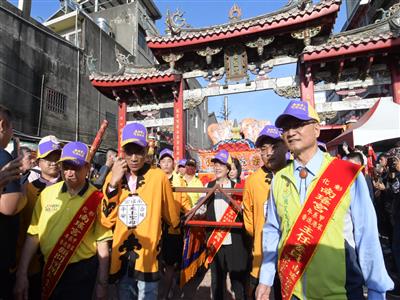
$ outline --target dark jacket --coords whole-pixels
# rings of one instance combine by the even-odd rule
[[[248,239],[246,234],[244,228],[232,228],[230,231],[231,234],[233,251],[234,255],[229,259],[233,260],[229,263],[235,271],[239,272],[248,270],[249,266],[249,253],[250,248]],[[214,204],[215,194],[212,194],[207,204],[207,208],[206,217],[207,221],[217,221],[215,215]],[[206,229],[207,235],[207,241],[214,229],[210,227]],[[236,222],[243,222],[243,215],[239,213],[235,221]],[[216,184],[215,180],[208,183],[207,187],[212,188]],[[236,184],[231,180],[231,187],[233,188]],[[225,198],[225,196],[221,195],[221,198]]]

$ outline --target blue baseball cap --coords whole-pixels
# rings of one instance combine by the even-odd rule
[[[122,129],[121,142],[121,146],[123,147],[128,144],[130,143],[134,143],[142,147],[146,147],[147,145],[147,131],[144,125],[143,125],[139,123],[129,123]]]
[[[279,116],[278,117],[275,122],[275,126],[282,129],[285,119],[288,117],[292,117],[305,121],[314,120],[319,123],[320,121],[318,114],[316,112],[312,106],[307,102],[306,101],[292,100],[285,109],[283,113]]]
[[[266,125],[260,132],[257,138],[255,143],[256,147],[261,147],[262,145],[261,143],[264,138],[270,138],[276,140],[281,140],[281,130],[278,128],[272,125]]]
[[[88,159],[89,149],[87,145],[81,142],[69,142],[64,146],[62,150],[60,160],[57,162],[62,162],[67,161],[72,163],[76,165],[82,166],[86,163],[88,162],[87,157]]]
[[[230,165],[232,164],[232,160],[230,155],[228,151],[223,149],[223,150],[218,151],[214,158],[210,161],[213,162],[219,162],[226,165],[228,164]]]
[[[172,159],[174,159],[173,153],[170,149],[166,148],[164,149],[160,152],[159,159],[160,160],[164,158],[165,156],[169,156]]]
[[[184,167],[186,166],[186,164],[187,160],[185,159],[181,159],[180,161],[179,159],[178,166],[178,167],[182,167],[180,166]]]

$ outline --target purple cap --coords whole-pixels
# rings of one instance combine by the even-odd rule
[[[263,139],[264,138],[268,137],[269,138],[277,140],[281,140],[281,133],[280,129],[272,125],[266,125],[261,131],[258,136],[255,143],[256,147],[260,147],[262,146],[261,143]]]
[[[84,165],[87,161],[87,157],[89,153],[89,149],[87,145],[81,142],[69,142],[64,146],[62,150],[60,159],[58,162],[68,161],[80,166]]]
[[[56,137],[52,135],[50,135],[42,138],[39,142],[37,152],[37,158],[43,158],[50,154],[51,152],[56,151],[61,151],[62,147],[61,147],[60,143]]]
[[[185,159],[181,159],[180,161],[179,159],[178,166],[178,167],[182,167],[180,166],[185,167],[187,160]]]
[[[288,105],[282,114],[276,119],[275,124],[276,127],[281,128],[283,127],[284,121],[287,117],[293,117],[302,120],[306,121],[311,120],[316,120],[319,124],[320,120],[318,115],[312,106],[307,102],[305,101],[293,100],[291,101],[290,101]]]
[[[174,159],[173,153],[170,149],[166,148],[164,149],[160,152],[159,159],[160,160],[164,158],[165,156],[169,156],[170,158]]]
[[[147,131],[145,127],[142,124],[138,123],[129,123],[124,127],[122,131],[121,146],[123,147],[126,145],[130,143],[134,143],[142,147],[146,147],[147,145]]]
[[[212,162],[218,162],[222,163],[226,165],[227,164],[232,164],[232,160],[230,155],[228,151],[223,149],[223,150],[218,151],[218,152],[215,156],[211,161]]]

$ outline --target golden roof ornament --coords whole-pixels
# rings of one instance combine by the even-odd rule
[[[234,123],[231,129],[232,137],[232,139],[236,140],[241,139],[241,137],[240,133],[241,129],[239,125],[238,124],[237,120],[235,118]]]

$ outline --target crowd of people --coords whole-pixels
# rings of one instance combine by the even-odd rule
[[[120,156],[114,149],[108,149],[104,166],[92,177],[88,146],[78,141],[61,144],[54,135],[45,137],[39,142],[36,156],[29,148],[21,147],[15,157],[4,150],[12,138],[12,117],[8,109],[0,106],[0,229],[3,240],[0,246],[0,299],[108,299],[111,285],[119,299],[170,299],[179,277],[184,245],[183,220],[201,200],[204,204],[196,210],[196,218],[212,222],[242,222],[244,227],[206,227],[206,253],[204,266],[211,270],[211,299],[226,299],[228,273],[234,299],[376,299],[384,299],[388,291],[395,295],[400,294],[400,172],[400,147],[395,147],[386,153],[381,153],[375,162],[366,148],[342,146],[339,157],[331,157],[323,144],[318,142],[320,132],[319,117],[309,103],[293,100],[273,125],[264,126],[255,143],[261,155],[262,167],[245,179],[240,161],[225,150],[218,151],[213,158],[214,179],[204,186],[197,174],[197,161],[192,158],[177,160],[170,149],[160,149],[156,166],[148,158],[147,128],[138,123],[130,123],[124,127],[120,138],[123,151]],[[216,186],[223,188],[243,188],[243,193],[231,196],[218,189],[210,194],[199,192],[174,192],[173,187],[211,188]]]

